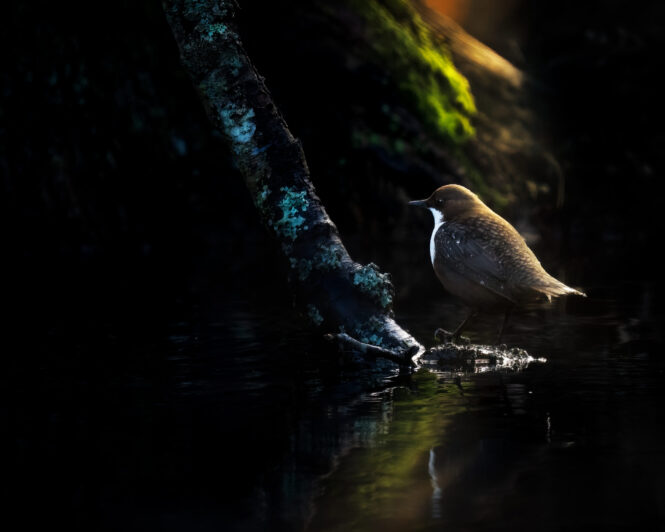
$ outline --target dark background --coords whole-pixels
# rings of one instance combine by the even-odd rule
[[[90,293],[104,289],[117,296],[140,281],[147,291],[163,283],[170,287],[187,280],[196,283],[196,267],[213,265],[221,284],[244,263],[253,264],[271,244],[255,220],[250,200],[221,143],[212,130],[179,60],[175,44],[157,2],[122,3],[58,8],[49,4],[12,4],[5,19],[2,118],[0,155],[8,264],[16,266],[13,287],[38,292],[92,283]],[[653,277],[661,270],[652,258],[660,232],[658,184],[663,166],[660,83],[663,7],[658,2],[521,2],[511,3],[500,27],[479,29],[480,36],[534,76],[547,102],[543,114],[554,153],[565,171],[566,189],[564,209],[552,220],[562,228],[551,235],[564,245],[585,248],[591,257],[586,275]],[[404,228],[403,197],[377,203],[379,187],[413,198],[428,195],[417,179],[407,179],[380,165],[380,154],[364,151],[355,155],[360,161],[348,173],[330,164],[335,141],[346,152],[345,120],[353,120],[354,107],[371,97],[358,79],[345,79],[334,58],[322,57],[315,37],[298,25],[298,2],[244,2],[240,14],[246,45],[295,134],[302,140],[319,194],[353,249],[354,238],[369,240],[413,231]],[[611,248],[621,253],[610,264],[604,254]],[[358,245],[359,261],[371,260]],[[473,30],[473,16],[467,11],[465,18]],[[92,273],[97,268],[116,274]]]
[[[178,450],[192,451],[186,440],[166,446],[168,427],[205,426],[210,420],[204,405],[176,400],[170,393],[174,372],[183,371],[196,382],[197,364],[178,363],[177,327],[185,328],[187,338],[215,330],[216,343],[198,352],[202,358],[233,359],[244,344],[225,333],[229,322],[249,321],[255,349],[270,345],[286,372],[299,371],[301,350],[290,335],[300,329],[286,284],[287,268],[257,217],[241,178],[233,168],[221,139],[211,128],[178,57],[178,52],[158,2],[123,1],[64,5],[49,2],[11,3],[3,14],[0,119],[0,169],[2,193],[5,332],[3,385],[10,397],[3,413],[10,436],[9,468],[3,498],[28,518],[38,509],[92,526],[108,508],[123,507],[128,514],[135,495],[165,476],[192,485],[170,499],[201,501],[214,492],[220,499],[245,488],[236,484],[205,490],[216,482],[202,477],[202,470],[234,471],[230,456],[243,445],[211,433],[194,440],[229,443],[216,462],[202,466],[195,456],[184,460]],[[581,287],[626,282],[648,287],[654,302],[661,292],[662,190],[664,139],[662,124],[663,4],[658,2],[549,2],[515,1],[499,27],[478,25],[475,34],[535,77],[543,101],[549,140],[566,176],[565,206],[533,224],[550,228],[536,251],[550,270],[568,264],[569,279]],[[425,253],[431,221],[406,214],[403,200],[428,196],[421,181],[384,168],[379,152],[356,153],[347,173],[330,163],[356,108],[372,95],[359,79],[347,79],[330,57],[322,57],[315,36],[298,26],[298,2],[244,2],[240,20],[246,46],[292,130],[302,141],[316,187],[356,261],[374,261],[393,274],[397,290],[396,311],[417,304],[417,298],[439,288],[427,269],[414,275],[409,257]],[[240,407],[229,416],[250,431],[258,422],[270,425],[270,408],[243,414]],[[227,388],[235,366],[205,386]],[[165,494],[158,491],[146,505],[163,506]],[[474,31],[472,9],[461,22]],[[275,421],[273,437],[287,430]],[[278,387],[280,396],[298,393]],[[136,487],[121,491],[124,480]],[[196,358],[196,348],[181,356]],[[167,406],[155,409],[141,400]],[[288,323],[272,317],[282,313]]]

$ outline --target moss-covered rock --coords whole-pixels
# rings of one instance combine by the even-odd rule
[[[536,202],[548,201],[560,179],[544,150],[527,76],[446,18],[428,10],[421,0],[293,0],[270,7],[258,0],[247,0],[243,7],[244,30],[252,56],[270,81],[292,129],[302,138],[317,189],[335,215],[336,221],[343,232],[366,231],[372,219],[382,219],[380,232],[400,231],[407,215],[405,203],[394,198],[419,197],[444,184],[453,182],[468,186],[504,216],[528,218]],[[526,179],[532,179],[537,186],[526,188]],[[258,45],[266,39],[272,44],[268,47]],[[297,61],[283,61],[293,56]]]
[[[476,106],[467,80],[456,68],[446,47],[435,39],[432,31],[408,0],[392,0],[385,2],[374,0],[349,0],[349,7],[363,19],[366,25],[367,41],[375,53],[377,63],[384,66],[393,83],[411,100],[423,121],[443,140],[456,144],[462,143],[475,135],[471,119],[476,112]]]

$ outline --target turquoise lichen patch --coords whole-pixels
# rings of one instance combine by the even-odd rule
[[[312,261],[308,259],[297,259],[292,257],[288,260],[290,261],[291,268],[297,270],[299,280],[303,281],[307,279],[312,271]]]
[[[185,0],[183,8],[183,13],[186,19],[193,21],[200,20],[203,22],[208,22],[211,12],[208,0]]]
[[[394,290],[388,274],[382,274],[375,264],[371,263],[360,268],[354,273],[353,280],[353,284],[359,287],[361,291],[370,295],[380,303],[383,308],[389,308],[392,304]]]
[[[317,307],[310,303],[307,307],[307,315],[308,317],[314,325],[319,326],[324,320]]]
[[[230,71],[233,76],[237,76],[240,72],[240,68],[244,65],[238,56],[235,55],[228,59],[227,58],[226,64],[230,67]]]
[[[270,148],[272,144],[270,143],[260,148],[255,146],[252,150],[251,155],[254,156],[260,155],[262,153],[266,151]]]
[[[273,227],[278,234],[293,241],[296,239],[300,231],[308,229],[308,225],[305,225],[305,219],[302,215],[308,209],[308,201],[306,198],[306,191],[296,191],[290,187],[283,187],[279,190],[284,194],[277,206],[282,210],[282,217],[273,223]]]
[[[293,244],[285,242],[282,242],[281,248],[285,256],[290,256],[293,252]],[[268,223],[269,227],[273,225],[272,221],[269,220]]]
[[[203,24],[209,24],[212,20],[227,17],[229,13],[229,8],[232,8],[231,2],[221,2],[217,0],[185,0],[182,7],[185,18],[192,22],[199,22]],[[175,9],[177,2],[172,2],[171,10]]]
[[[209,102],[210,106],[216,111],[222,131],[230,141],[231,148],[236,155],[253,148],[252,140],[256,131],[256,126],[254,122],[255,113],[254,109],[235,105],[229,102],[226,96],[228,77],[223,69],[217,69],[198,85],[199,90]]]
[[[236,154],[251,140],[256,130],[256,126],[252,119],[255,115],[254,110],[241,108],[227,107],[219,110],[220,118],[226,134],[230,139],[233,150]]]
[[[263,186],[259,191],[256,196],[255,203],[260,212],[264,213],[266,209],[266,201],[271,192],[267,185],[263,185]]]
[[[202,38],[208,42],[212,42],[215,35],[222,35],[226,33],[228,29],[226,25],[219,23],[210,24],[207,28],[202,34]]]
[[[341,264],[341,260],[343,256],[343,251],[339,247],[333,246],[326,246],[321,243],[318,247],[318,251],[314,254],[313,263],[316,268],[323,271],[329,271],[338,268]]]
[[[365,322],[357,324],[353,327],[353,331],[357,339],[362,342],[378,346],[382,345],[384,339],[382,334],[384,330],[383,321],[375,316],[372,316]]]

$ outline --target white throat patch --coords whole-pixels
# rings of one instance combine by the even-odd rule
[[[435,224],[433,231],[431,235],[430,244],[430,253],[432,264],[434,264],[435,258],[435,236],[438,230],[445,222],[444,217],[442,212],[437,209],[429,208],[433,215]]]

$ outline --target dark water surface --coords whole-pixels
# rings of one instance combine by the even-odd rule
[[[323,346],[303,335],[297,318],[275,302],[227,297],[217,306],[184,302],[150,320],[146,308],[145,324],[126,329],[116,327],[121,316],[55,321],[47,335],[16,351],[4,380],[9,393],[10,459],[6,499],[26,523],[39,518],[87,529],[132,530],[368,530],[620,530],[665,528],[664,364],[661,321],[650,285],[624,283],[610,287],[587,287],[591,297],[517,315],[503,340],[547,359],[522,371],[456,375],[420,372],[410,378],[338,369]],[[420,338],[429,338],[437,326],[457,320],[460,311],[452,304],[440,304],[438,297],[412,297],[398,305],[398,319]],[[470,333],[477,340],[497,324],[486,317]]]
[[[327,490],[318,502],[319,512],[313,523],[315,529],[400,530],[597,530],[662,529],[665,525],[665,448],[662,443],[665,417],[662,406],[665,397],[661,334],[648,319],[649,295],[626,285],[634,302],[617,303],[620,290],[592,290],[599,298],[570,304],[566,313],[560,307],[545,314],[521,315],[506,339],[509,344],[526,346],[532,354],[547,357],[547,364],[534,364],[522,372],[467,375],[457,384],[447,376],[415,375],[411,392],[395,394],[386,401],[392,413],[392,423],[368,445],[354,450],[327,481]]]

